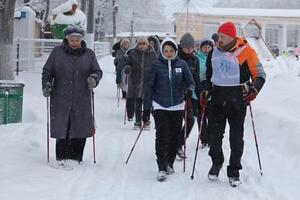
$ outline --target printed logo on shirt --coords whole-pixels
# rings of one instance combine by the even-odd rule
[[[178,73],[182,73],[182,69],[180,68],[175,68],[175,72]]]

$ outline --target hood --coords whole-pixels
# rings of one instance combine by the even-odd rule
[[[172,38],[168,37],[164,38],[164,39],[161,44],[160,49],[162,57],[167,60],[171,60],[175,59],[178,53],[178,47],[176,43]],[[166,43],[169,42],[173,43],[176,48],[174,57],[170,59],[166,58],[163,53],[163,47],[165,43]]]
[[[151,36],[148,37],[148,41],[151,42],[149,41],[154,41],[155,45],[154,49],[157,54],[161,53],[160,52],[160,42],[156,36],[151,35]]]

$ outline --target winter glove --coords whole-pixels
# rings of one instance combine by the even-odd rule
[[[52,89],[52,83],[50,82],[46,82],[45,87],[42,89],[43,93],[44,98],[45,97],[49,97],[51,93]]]
[[[92,74],[88,77],[87,81],[89,90],[90,89],[92,89],[96,87],[97,85],[96,78],[97,80],[97,75],[96,74]]]
[[[193,93],[193,91],[189,89],[187,89],[186,91],[185,89],[184,96],[185,101],[186,100],[191,98]]]
[[[243,97],[245,98],[243,98],[246,103],[249,103],[255,99],[258,93],[257,89],[253,86],[250,86],[249,91],[246,96]]]
[[[208,103],[207,99],[208,95],[208,91],[206,90],[205,90],[201,92],[200,97],[200,106],[204,108],[205,107],[207,106],[207,101]]]
[[[131,71],[131,67],[127,65],[124,67],[124,70],[125,74],[129,74]]]
[[[143,117],[142,115],[143,121],[143,122],[147,122],[150,121],[150,110],[144,110],[143,113]]]

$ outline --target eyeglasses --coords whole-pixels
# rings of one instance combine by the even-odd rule
[[[146,43],[144,42],[142,43],[138,43],[138,45],[146,45]]]

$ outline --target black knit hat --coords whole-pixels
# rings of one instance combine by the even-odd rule
[[[63,30],[65,38],[67,38],[71,36],[75,36],[84,37],[85,32],[81,27],[74,25],[69,25]]]
[[[184,34],[180,40],[180,46],[183,48],[187,48],[194,47],[195,45],[195,41],[193,37],[190,33],[185,33],[187,34]]]
[[[208,45],[212,47],[214,46],[212,41],[208,40],[205,40],[201,42],[200,47],[201,48],[206,45]]]

